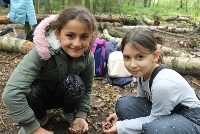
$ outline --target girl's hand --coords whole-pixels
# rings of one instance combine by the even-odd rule
[[[72,134],[81,134],[86,132],[87,130],[88,132],[88,123],[84,120],[86,119],[80,118],[76,118],[72,124],[70,125],[69,130]],[[77,129],[79,129],[80,127],[80,130],[77,131]]]
[[[118,121],[118,117],[117,117],[116,113],[112,113],[114,114],[110,114],[108,118],[107,116],[106,122],[108,122],[112,124],[114,124]]]
[[[116,124],[112,124],[108,122],[107,122],[103,124],[102,127],[104,133],[107,134],[117,134],[117,131]]]
[[[118,117],[117,117],[116,113],[112,113],[114,114],[110,114],[108,118],[107,116],[106,122],[102,125],[103,132],[106,134],[116,134],[117,133],[116,122],[118,121]]]

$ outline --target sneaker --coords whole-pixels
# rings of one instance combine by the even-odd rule
[[[25,131],[23,127],[21,127],[18,132],[18,134],[26,134]]]
[[[72,113],[64,113],[63,111],[62,118],[63,118],[67,120],[70,124],[75,120],[75,113],[74,112]]]
[[[40,124],[41,127],[45,125],[48,121],[48,116],[46,114],[45,117],[41,120],[37,119],[37,120]]]

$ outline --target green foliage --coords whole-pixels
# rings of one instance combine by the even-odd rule
[[[193,46],[196,47],[200,47],[200,45],[198,41],[194,40],[195,41],[192,41]]]
[[[95,13],[98,14],[112,14],[129,15],[132,17],[130,18],[135,18],[139,19],[144,15],[151,19],[154,19],[152,18],[154,14],[158,14],[163,17],[162,18],[163,20],[167,17],[171,16],[175,16],[179,15],[180,16],[184,16],[186,15],[192,17],[192,19],[199,21],[200,19],[200,11],[199,13],[200,7],[200,1],[198,0],[188,0],[188,2],[186,5],[186,0],[183,0],[183,4],[181,7],[181,0],[158,0],[158,3],[152,3],[151,1],[151,5],[148,7],[144,7],[144,1],[142,0],[96,0],[97,1],[96,8],[97,6]],[[51,8],[51,13],[56,13],[60,12],[63,8],[67,7],[69,3],[67,2],[70,0],[65,0],[65,5],[61,5],[61,0],[53,0],[53,4]],[[0,12],[9,12],[9,8],[5,8],[1,6],[0,7]],[[93,13],[94,11],[93,4],[95,0],[91,0],[90,1],[90,8]],[[42,6],[40,8],[40,13],[44,13],[45,9],[44,8],[46,7]],[[84,0],[82,3],[84,4]],[[149,3],[150,0],[148,0]],[[40,0],[43,1],[45,0]]]

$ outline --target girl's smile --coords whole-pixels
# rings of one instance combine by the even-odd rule
[[[60,32],[56,31],[57,39],[60,40],[62,49],[70,56],[73,57],[78,57],[82,55],[89,47],[89,43],[91,39],[91,35],[89,30],[86,24],[76,19],[72,20],[71,20],[66,23],[63,28]]]

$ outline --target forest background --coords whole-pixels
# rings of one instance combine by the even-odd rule
[[[161,16],[160,22],[160,26],[165,26],[169,27],[171,26],[177,28],[179,23],[181,22],[181,27],[185,27],[188,25],[196,23],[198,28],[200,27],[199,23],[200,19],[200,0],[33,0],[34,2],[36,14],[54,14],[58,13],[63,9],[71,5],[81,5],[87,7],[93,14],[98,15],[107,15],[123,17],[127,17],[132,20],[136,19],[142,22],[143,15],[152,20],[154,20],[156,16]],[[91,104],[91,109],[87,120],[89,124],[89,130],[88,134],[102,134],[101,126],[103,122],[109,114],[114,112],[114,109],[117,98],[122,94],[136,94],[137,90],[136,89],[137,84],[135,82],[133,87],[118,87],[107,84],[105,77],[100,79],[96,78],[93,85],[92,99]],[[163,32],[160,30],[153,30],[157,38],[158,36],[162,41],[161,45],[172,48],[168,51],[177,50],[182,52],[183,51],[189,53],[196,52],[196,49],[200,54],[200,35],[192,34],[188,33],[172,34],[169,32]],[[17,65],[23,57],[25,55],[18,53],[11,53],[4,51],[0,51],[0,96],[9,77],[13,70]],[[0,98],[0,134],[16,134],[20,127],[19,125],[13,122],[6,108]],[[47,129],[52,131],[56,134],[68,134],[66,124],[59,116],[61,112],[60,110],[53,110],[49,111],[50,119],[49,123],[44,127]],[[200,72],[198,68],[196,69],[191,69],[190,75],[183,75],[186,80],[187,80],[198,95],[200,96]],[[189,24],[185,21],[171,21],[166,23],[166,19],[172,16],[184,16],[190,19]],[[6,15],[9,11],[9,5],[7,9],[6,7],[0,6],[0,15]],[[197,43],[196,47],[181,46],[182,42],[189,44],[192,42],[192,38]],[[15,29],[18,35],[22,33],[24,34],[22,29]],[[180,65],[183,66],[192,63],[187,61]],[[198,53],[198,58],[194,57],[199,61],[200,56]],[[196,74],[198,76],[192,76],[192,74]],[[179,57],[182,59],[186,59],[188,58]],[[147,26],[143,22],[143,26]],[[10,36],[14,35],[13,32]],[[8,28],[8,25],[4,26]],[[5,35],[4,38],[8,38]],[[200,64],[197,62],[199,66],[200,68]],[[112,30],[107,30],[110,32]],[[0,0],[1,4],[2,0]]]
[[[199,21],[200,19],[200,0],[33,0],[35,7],[36,14],[40,13],[43,14],[50,14],[57,13],[61,10],[70,5],[82,5],[88,8],[94,14],[110,14],[127,15],[132,16],[129,18],[136,18],[139,20],[144,15],[151,19],[152,18],[154,14],[158,14],[162,16],[162,19],[165,19],[165,17],[170,16],[182,15],[183,16],[188,16],[188,15],[193,18],[193,20]],[[0,12],[7,13],[9,12],[9,7],[7,8],[0,6]],[[1,0],[0,0],[1,3],[3,1]]]

